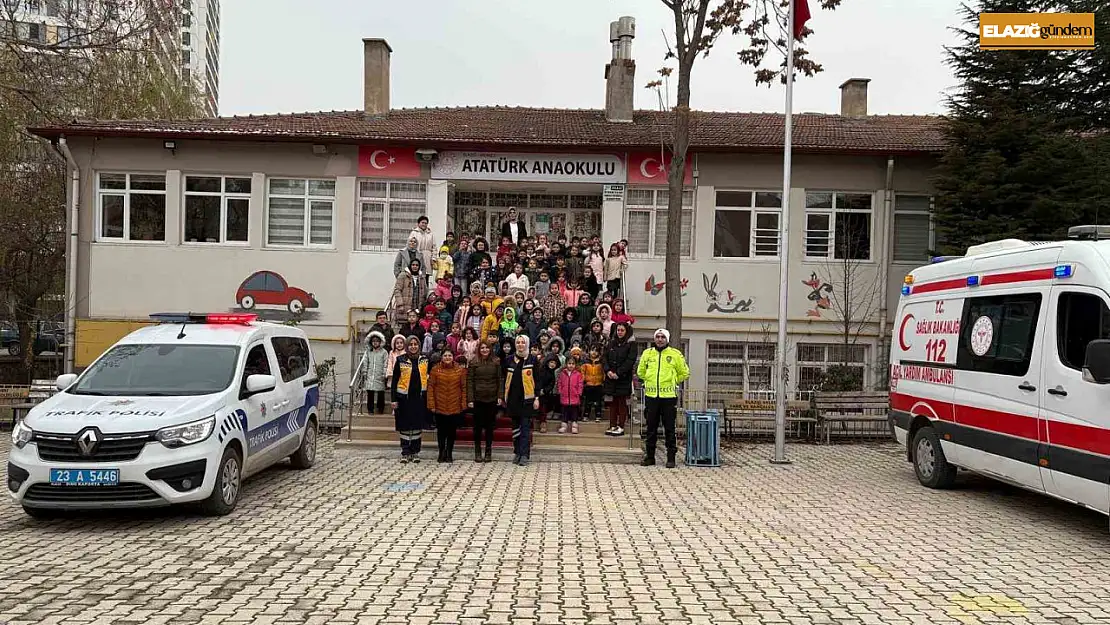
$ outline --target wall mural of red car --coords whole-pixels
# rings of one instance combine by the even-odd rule
[[[299,315],[307,309],[314,309],[320,306],[313,294],[300,288],[289,286],[288,282],[277,272],[263,270],[256,272],[242,282],[236,292],[235,298],[239,306],[245,310],[252,310],[261,305],[266,306],[281,306],[294,315]]]

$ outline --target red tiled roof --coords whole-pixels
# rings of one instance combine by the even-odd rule
[[[637,111],[631,124],[607,122],[604,111],[513,107],[398,108],[384,115],[370,116],[361,111],[349,111],[226,117],[194,120],[162,121],[152,120],[118,121],[78,120],[65,125],[32,129],[37,134],[51,139],[59,135],[111,136],[194,139],[291,141],[349,143],[373,142],[427,145],[438,148],[517,147],[549,147],[605,149],[654,147],[669,136],[670,114],[653,111]],[[807,113],[794,115],[793,146],[799,152],[862,153],[934,153],[944,150],[943,118],[934,116],[876,115],[859,118]],[[690,150],[701,151],[747,151],[782,150],[784,129],[782,114],[714,112],[693,112]]]

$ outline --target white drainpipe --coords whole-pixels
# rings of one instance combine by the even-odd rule
[[[876,355],[876,361],[880,362],[889,351],[888,320],[887,298],[888,292],[889,266],[891,261],[893,237],[893,200],[894,158],[889,156],[887,162],[884,197],[884,207],[883,216],[886,234],[883,238],[882,255],[879,265],[880,269],[879,332],[879,344],[880,354]],[[887,373],[883,372],[881,376],[885,377]]]
[[[65,373],[72,373],[75,366],[75,332],[77,249],[78,233],[78,213],[80,186],[80,170],[71,152],[65,137],[61,136],[58,141],[59,149],[67,161],[71,180],[70,205],[67,214],[67,226],[66,255],[67,267],[65,277],[65,328],[66,334],[65,351]]]

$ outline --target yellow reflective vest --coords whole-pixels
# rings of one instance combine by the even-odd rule
[[[677,398],[678,387],[681,383],[688,379],[690,375],[689,369],[681,352],[676,348],[669,346],[661,351],[652,346],[642,353],[637,369],[637,376],[643,383],[645,395],[651,398]]]

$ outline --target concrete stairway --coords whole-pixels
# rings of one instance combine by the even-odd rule
[[[597,422],[583,422],[579,423],[580,433],[576,435],[555,433],[560,425],[559,421],[548,421],[549,433],[542,434],[535,428],[532,441],[533,459],[541,457],[591,457],[600,461],[631,462],[639,459],[641,452],[640,438],[635,436],[630,450],[629,433],[622,437],[611,437],[604,434],[609,426],[607,421]],[[353,418],[350,432],[346,426],[341,431],[337,443],[338,447],[384,448],[400,450],[392,416],[359,414]],[[511,452],[511,429],[506,428],[508,419],[499,419],[495,433],[494,449],[506,454]],[[459,429],[455,457],[468,454],[473,448],[472,430],[467,420],[466,426]],[[424,432],[424,447],[434,455],[436,441],[434,432]]]

